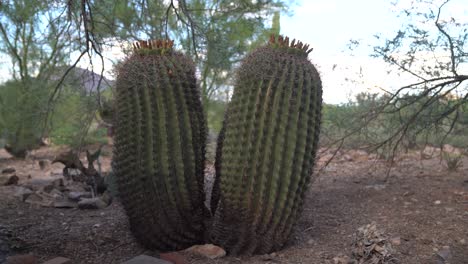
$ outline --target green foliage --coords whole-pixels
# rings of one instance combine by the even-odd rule
[[[47,87],[39,82],[31,80],[28,84],[18,81],[10,81],[0,86],[0,137],[4,138],[11,153],[16,156],[23,157],[26,155],[26,151],[37,147],[40,142],[44,124],[43,120],[45,105],[47,97]]]
[[[229,1],[225,0],[217,1],[210,0],[206,1],[197,0],[180,2],[175,6],[168,5],[168,1],[150,1],[143,4],[136,0],[121,0],[113,1],[100,1],[99,5],[93,5],[95,32],[104,38],[110,37],[124,40],[133,39],[162,38],[171,38],[191,56],[200,71],[200,81],[203,101],[214,98],[218,91],[224,89],[232,77],[229,72],[247,52],[265,42],[271,33],[279,33],[280,11],[285,10],[289,1]]]
[[[85,94],[81,89],[81,87],[74,85],[68,85],[62,89],[61,94],[57,102],[49,125],[50,127],[49,137],[54,144],[62,145],[68,145],[72,147],[77,147],[86,142],[82,142],[83,132],[85,130],[86,137],[85,141],[92,143],[105,142],[105,137],[102,136],[103,130],[92,129],[88,135],[87,133],[89,129],[87,120],[90,116],[94,116],[96,107],[96,101],[94,97]]]
[[[205,106],[207,114],[208,127],[210,131],[217,133],[221,130],[224,114],[226,107],[227,103],[223,101],[219,100],[210,100],[203,106]]]
[[[258,49],[246,57],[240,67],[237,77],[233,96],[228,108],[218,147],[215,165],[217,169],[211,207],[215,212],[211,237],[214,243],[220,245],[232,254],[248,253],[267,253],[281,248],[287,240],[300,213],[304,197],[311,175],[318,143],[321,113],[322,89],[320,78],[317,71],[307,58],[308,47],[301,43],[289,45],[289,39],[271,38],[269,45]]]
[[[452,153],[443,152],[442,155],[443,160],[444,160],[448,170],[451,171],[455,171],[459,169],[463,164],[462,162],[463,156],[462,154]]]
[[[467,107],[462,105],[456,112],[446,112],[453,106],[461,103],[462,98],[447,97],[436,100],[430,96],[423,97],[416,95],[407,95],[397,100],[397,102],[389,101],[389,97],[375,94],[359,94],[354,101],[340,105],[324,105],[322,129],[322,144],[327,145],[344,140],[344,148],[368,148],[373,149],[378,148],[382,156],[391,157],[393,151],[413,149],[426,144],[437,146],[449,144],[459,148],[468,148],[468,136],[466,132],[468,128],[468,114]],[[416,119],[414,113],[418,113]]]
[[[162,54],[136,52],[125,60],[118,68],[118,74],[115,91],[116,95],[114,108],[116,112],[114,146],[113,169],[119,188],[119,195],[129,217],[131,229],[140,242],[149,247],[161,250],[178,250],[204,241],[204,225],[203,221],[207,210],[204,206],[203,178],[205,154],[206,126],[195,76],[195,67],[190,58],[178,52],[169,51]],[[142,49],[155,47],[155,43],[139,42]],[[172,47],[171,42],[160,42],[165,47]]]

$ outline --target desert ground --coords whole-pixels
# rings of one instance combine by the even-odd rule
[[[457,171],[449,171],[441,157],[439,148],[427,147],[422,150],[413,150],[398,156],[393,165],[361,150],[340,151],[333,161],[318,173],[308,192],[303,213],[289,242],[283,250],[267,255],[237,257],[233,256],[211,259],[184,251],[173,253],[186,263],[226,264],[231,263],[327,263],[333,264],[352,263],[436,263],[459,264],[468,263],[468,157],[464,156]],[[26,254],[34,255],[40,263],[59,256],[71,259],[73,263],[120,263],[141,254],[158,257],[160,253],[143,249],[133,238],[129,230],[125,213],[117,198],[108,206],[101,209],[57,208],[49,204],[23,201],[18,194],[21,188],[30,188],[62,178],[63,165],[58,163],[50,164],[54,157],[66,149],[48,146],[32,152],[25,160],[16,159],[8,155],[4,150],[0,150],[0,171],[10,168],[19,179],[17,183],[0,187],[0,263],[6,260],[7,256]],[[105,146],[100,161],[103,174],[109,171],[112,151],[110,146]],[[316,167],[320,168],[332,154],[323,150]],[[215,173],[212,164],[207,164],[206,176],[208,183]]]

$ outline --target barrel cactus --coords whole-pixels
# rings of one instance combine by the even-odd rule
[[[308,184],[311,180],[315,156],[317,149],[320,126],[322,98],[322,89],[320,77],[316,69],[308,59],[309,46],[280,36],[271,38],[269,44],[254,51],[243,60],[237,73],[233,96],[228,108],[222,134],[221,144],[218,143],[215,186],[211,207],[214,212],[213,226],[210,235],[212,242],[222,246],[231,254],[263,254],[279,249],[285,244],[295,222],[300,214]]]
[[[113,171],[115,175],[121,200],[129,219],[131,229],[137,239],[147,247],[163,251],[180,249],[204,241],[204,219],[208,210],[204,205],[203,177],[205,153],[206,125],[196,81],[194,64],[187,56],[173,50],[173,42],[168,40],[138,42],[134,44],[134,52],[118,66],[115,94],[115,125]]]

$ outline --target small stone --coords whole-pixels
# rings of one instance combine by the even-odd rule
[[[185,250],[192,253],[193,253],[212,259],[220,258],[225,256],[227,252],[223,249],[219,247],[212,244],[206,244],[204,245],[195,245]]]
[[[464,239],[460,239],[459,242],[460,244],[465,245],[466,245],[466,240]]]
[[[261,260],[265,261],[269,261],[274,259],[274,256],[271,256],[271,254],[264,254],[266,255],[262,255],[261,258],[260,256]]]
[[[37,193],[33,193],[27,197],[25,201],[26,203],[38,205],[46,207],[50,207],[53,205],[53,201]]]
[[[64,200],[57,200],[53,202],[53,207],[58,208],[76,208],[78,207],[77,203],[76,203],[72,201]]]
[[[78,202],[78,208],[81,209],[102,209],[107,207],[109,205],[98,197],[95,198],[84,198]]]
[[[49,163],[45,160],[40,160],[39,159],[38,164],[41,170],[44,170],[48,164]]]
[[[16,172],[15,168],[11,167],[7,167],[9,168],[6,168],[2,170],[2,174],[7,174],[14,173]]]
[[[19,179],[19,177],[15,174],[13,175],[0,178],[0,185],[6,186],[13,185],[18,185]]]
[[[441,250],[437,252],[437,256],[441,258],[444,261],[446,261],[450,259],[452,255],[451,251],[449,246],[444,246]]]
[[[311,245],[315,245],[316,243],[317,242],[313,239],[309,239],[307,242],[307,244]]]
[[[386,185],[384,184],[376,184],[372,185],[368,185],[364,187],[367,189],[373,189],[377,191],[380,191],[386,188]]]
[[[70,264],[73,262],[70,259],[62,257],[58,257],[54,258],[43,263],[44,264]]]
[[[29,255],[17,255],[8,257],[6,261],[6,264],[37,264],[38,262],[37,258],[33,255],[27,254]]]
[[[390,239],[391,244],[397,246],[401,245],[401,238],[399,237],[395,237]]]
[[[68,193],[68,198],[73,201],[78,201],[82,198],[92,198],[92,194],[89,192],[81,192],[73,191]]]
[[[336,264],[347,264],[352,260],[347,256],[342,256],[338,257],[334,257],[333,259],[333,263]]]
[[[103,201],[108,205],[110,205],[111,204],[113,199],[109,192],[108,193],[107,191],[103,193],[101,197],[100,197],[102,201]]]
[[[122,263],[123,264],[172,264],[172,263],[165,260],[160,259],[145,255],[140,255],[138,256],[133,258],[129,260]]]
[[[176,252],[171,252],[167,253],[161,253],[159,257],[163,260],[165,260],[174,264],[189,264],[188,260],[180,254]]]
[[[41,179],[31,179],[25,182],[23,185],[28,188],[35,191],[41,190],[42,191],[47,188],[51,188],[49,187],[45,187],[50,185],[53,186],[53,184],[54,180],[49,178],[50,179],[45,179],[39,178]]]
[[[441,203],[441,201],[439,200],[437,200],[435,201],[434,202],[435,205],[440,205]]]

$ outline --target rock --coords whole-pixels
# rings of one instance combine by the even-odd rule
[[[459,242],[461,245],[466,245],[466,240],[464,239],[460,239]]]
[[[172,263],[165,260],[160,259],[145,255],[140,255],[138,256],[133,258],[129,260],[122,263],[123,264],[172,264]]]
[[[395,246],[397,246],[401,245],[401,238],[399,237],[394,237],[390,239],[391,244]]]
[[[275,259],[275,256],[273,256],[270,254],[266,254],[264,255],[263,255],[260,257],[262,261],[271,261]]]
[[[46,207],[50,207],[53,205],[53,201],[47,197],[44,196],[37,193],[32,193],[26,198],[25,202],[30,204],[43,206]]]
[[[441,201],[439,200],[437,200],[435,201],[434,202],[435,205],[440,205],[441,203]]]
[[[449,261],[451,259],[452,255],[451,251],[449,246],[444,246],[442,249],[437,252],[437,255],[440,259],[441,260],[445,262],[445,261]]]
[[[220,258],[225,256],[226,252],[223,248],[216,246],[212,244],[207,244],[203,245],[195,245],[185,250],[189,252],[205,257],[212,259]]]
[[[55,179],[56,180],[58,179],[50,178],[42,178],[40,179],[31,179],[27,181],[23,184],[24,186],[35,191],[41,190],[45,191],[45,189],[49,188],[53,189],[52,188],[47,186],[55,186],[54,183]]]
[[[13,185],[17,185],[19,181],[19,177],[16,175],[11,175],[9,176],[0,176],[0,185],[5,186]]]
[[[346,256],[341,256],[339,257],[334,257],[333,259],[333,263],[336,264],[344,264],[353,263],[350,257]]]
[[[3,169],[1,173],[3,174],[7,174],[14,173],[16,172],[15,168],[11,167],[9,167],[4,169]]]
[[[81,209],[101,209],[105,208],[110,204],[108,204],[99,197],[95,197],[97,198],[85,198],[81,199],[78,203],[78,208]]]
[[[57,189],[62,190],[64,186],[64,183],[62,178],[60,178],[58,179],[52,180],[50,183],[42,187],[42,190],[45,192],[50,193],[52,190]]]
[[[62,257],[58,257],[54,258],[43,263],[44,264],[70,264],[73,262],[70,259]]]
[[[386,185],[384,184],[376,184],[372,185],[366,185],[365,188],[368,189],[373,189],[377,191],[380,191],[386,188]]]
[[[110,193],[106,191],[106,192],[103,193],[100,198],[108,205],[110,205],[112,203],[112,199],[113,199]]]
[[[47,167],[48,163],[48,161],[46,160],[40,160],[39,159],[38,164],[41,170],[43,170]]]
[[[73,191],[68,193],[68,199],[72,201],[78,201],[82,199],[80,198],[92,198],[92,194],[89,192],[83,192]]]
[[[29,195],[33,194],[33,191],[27,188],[20,186],[16,188],[14,195],[14,197],[15,197],[19,198],[23,203],[29,196]]]
[[[183,256],[180,254],[176,252],[171,252],[167,253],[160,253],[160,259],[165,260],[174,264],[189,264],[188,260]]]
[[[53,207],[58,208],[77,208],[78,206],[79,205],[75,202],[67,200],[57,200],[53,202]]]
[[[6,261],[6,264],[37,264],[38,262],[37,258],[33,255],[28,254],[26,255],[17,255],[8,257]]]

